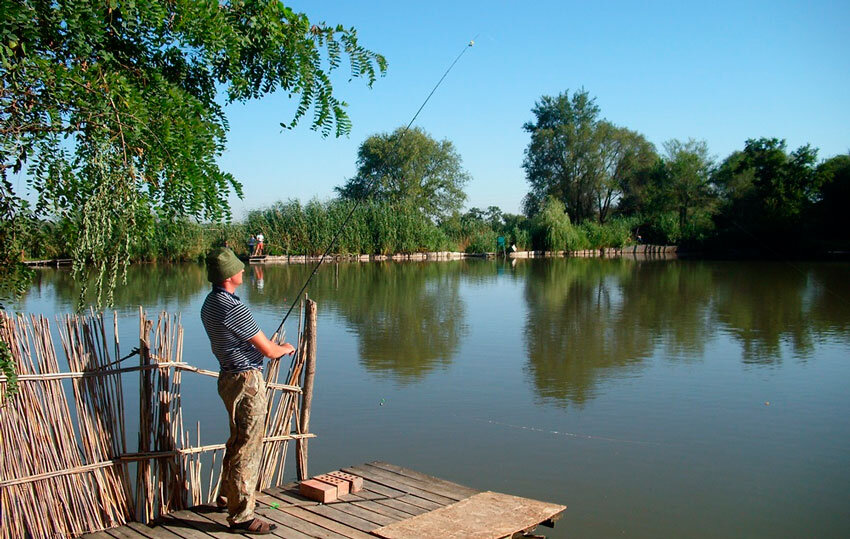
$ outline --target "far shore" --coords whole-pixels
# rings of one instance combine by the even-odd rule
[[[324,258],[324,262],[368,262],[391,261],[443,261],[476,258],[490,259],[503,257],[513,259],[577,257],[581,258],[604,257],[654,257],[673,258],[677,256],[678,247],[674,245],[648,245],[642,244],[616,248],[607,248],[572,251],[514,251],[475,253],[448,251],[431,252],[399,253],[389,255],[373,254],[352,255],[348,254],[329,254]],[[242,257],[252,264],[301,264],[318,262],[322,257],[318,255],[266,255],[262,256]]]

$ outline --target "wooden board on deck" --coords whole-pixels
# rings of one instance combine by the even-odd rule
[[[387,539],[413,538],[454,537],[472,539],[496,539],[512,535],[534,527],[540,523],[555,518],[565,510],[564,506],[488,491],[475,495],[445,507],[387,525],[372,531],[373,534]]]

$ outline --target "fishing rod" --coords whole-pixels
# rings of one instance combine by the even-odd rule
[[[377,177],[371,180],[365,193],[362,197],[358,197],[351,209],[331,240],[310,274],[301,288],[274,334],[275,336],[280,335],[280,332],[301,296],[336,242],[356,210],[362,201],[368,199],[377,184]],[[467,50],[473,46],[478,35],[466,44],[438,81],[409,122],[402,131],[391,150],[390,155],[394,154],[403,138],[410,128],[420,113],[447,76]]]

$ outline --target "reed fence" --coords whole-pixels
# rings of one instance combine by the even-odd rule
[[[182,373],[216,377],[219,373],[198,368],[182,361],[183,330],[179,317],[162,312],[152,320],[139,308],[139,345],[131,354],[121,357],[117,313],[109,322],[102,312],[57,317],[58,333],[67,370],[63,370],[46,316],[13,316],[1,311],[0,338],[8,344],[15,359],[18,389],[14,397],[5,397],[6,376],[0,378],[0,538],[74,536],[116,527],[133,520],[147,522],[169,512],[213,501],[218,491],[224,443],[202,445],[200,422],[188,429],[184,422],[181,401]],[[316,350],[316,303],[308,300],[301,305],[296,352],[284,374],[278,359],[269,361],[266,368],[268,407],[259,490],[282,482],[288,443],[295,439],[298,479],[307,477],[307,439],[314,436],[308,429]],[[128,450],[122,374],[139,372],[139,427],[136,451]],[[138,355],[139,366],[122,366],[123,362]]]

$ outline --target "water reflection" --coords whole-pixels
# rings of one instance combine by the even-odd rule
[[[420,379],[436,369],[449,365],[456,354],[462,337],[465,333],[465,306],[460,294],[461,276],[468,270],[466,262],[452,263],[381,263],[324,265],[310,285],[309,295],[322,304],[323,309],[329,309],[341,315],[350,331],[357,336],[360,361],[367,371],[387,375],[404,384]],[[312,268],[271,266],[262,270],[263,286],[259,286],[259,274],[254,275],[258,285],[248,290],[247,295],[252,304],[263,303],[282,305],[297,292]]]
[[[705,354],[705,347],[721,331],[739,343],[743,363],[771,365],[783,361],[782,346],[786,342],[795,357],[804,358],[812,354],[814,341],[826,333],[847,339],[850,314],[846,265],[813,264],[805,268],[775,263],[716,263],[683,261],[641,262],[626,260],[580,260],[531,261],[526,265],[525,296],[527,311],[524,333],[528,354],[527,371],[542,400],[564,406],[571,404],[580,406],[594,396],[600,381],[615,375],[628,375],[640,369],[645,359],[660,351],[670,361],[699,361]]]
[[[720,342],[735,342],[742,362],[752,365],[778,365],[789,356],[806,359],[826,336],[850,344],[850,283],[847,263],[716,262],[694,261],[638,261],[626,259],[554,259],[505,262],[475,260],[432,263],[365,263],[329,264],[322,267],[307,290],[321,305],[321,312],[335,315],[356,339],[360,364],[367,371],[409,385],[457,360],[469,325],[496,323],[506,333],[523,316],[525,371],[540,400],[561,406],[582,405],[594,397],[605,378],[640,374],[650,357],[661,357],[673,362],[699,362],[710,353],[705,348]],[[114,300],[119,311],[132,314],[140,304],[150,311],[196,312],[198,303],[209,288],[203,267],[195,264],[130,266],[126,285],[117,287]],[[282,313],[312,271],[312,265],[249,267],[245,286],[239,292],[253,308],[273,319]],[[80,289],[67,270],[48,269],[37,272],[35,284],[22,301],[28,310],[48,314],[72,311]],[[509,307],[487,319],[469,319],[466,301],[486,300],[499,305],[500,284],[510,281],[521,287],[524,306]]]
[[[155,310],[184,311],[197,295],[207,290],[209,286],[204,267],[197,264],[137,264],[128,267],[125,285],[120,281],[114,292],[114,303],[116,310],[123,314],[136,311],[139,305],[149,306]],[[53,312],[58,313],[72,312],[77,305],[80,291],[80,283],[73,278],[72,273],[69,268],[55,269],[47,269],[43,268],[36,271],[34,284],[18,304],[25,302],[30,298],[41,298],[52,294],[55,303]],[[94,280],[89,278],[88,288],[90,295],[87,302],[94,303]]]

